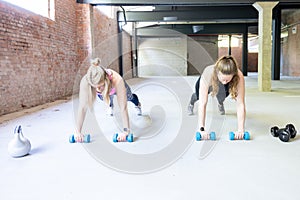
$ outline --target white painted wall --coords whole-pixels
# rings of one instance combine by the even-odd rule
[[[181,75],[186,76],[187,74],[187,37],[174,37],[170,38],[161,37],[157,38],[138,38],[138,76],[177,76]]]

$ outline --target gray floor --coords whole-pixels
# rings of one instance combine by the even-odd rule
[[[197,115],[191,116],[186,115],[186,107],[197,77],[145,77],[128,81],[134,91],[139,95],[143,105],[144,116],[140,118],[135,116],[133,106],[129,103],[129,108],[133,133],[135,137],[135,143],[115,143],[111,141],[112,135],[121,128],[120,115],[116,104],[115,117],[107,117],[103,111],[106,109],[104,104],[97,101],[94,112],[88,114],[83,131],[92,135],[92,142],[88,144],[70,144],[67,137],[74,132],[74,107],[76,107],[76,100],[61,101],[34,109],[1,117],[0,132],[0,200],[35,199],[68,199],[72,200],[87,199],[123,200],[158,199],[166,200],[197,199],[252,199],[299,199],[298,182],[300,178],[300,135],[286,144],[270,135],[269,129],[275,125],[283,127],[289,122],[300,128],[300,105],[300,79],[287,79],[272,82],[272,92],[258,92],[256,75],[246,77],[246,97],[247,113],[246,128],[251,134],[251,141],[229,141],[228,132],[236,129],[235,102],[229,98],[225,100],[226,116],[217,115],[215,99],[210,98],[207,113],[207,127],[216,132],[218,137],[217,141],[195,141],[194,136],[196,129]],[[13,158],[8,154],[7,145],[12,138],[15,126],[20,124],[23,128],[23,133],[31,141],[32,147],[30,155],[20,158]],[[152,122],[147,124],[147,117],[151,118]]]

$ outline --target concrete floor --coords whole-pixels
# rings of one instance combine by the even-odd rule
[[[187,116],[186,108],[197,77],[146,77],[127,81],[138,95],[143,105],[144,118],[136,118],[133,107],[129,102],[129,108],[133,133],[135,133],[135,143],[113,143],[111,139],[113,134],[121,129],[120,114],[116,105],[115,117],[108,117],[102,112],[106,106],[101,102],[95,104],[95,112],[88,114],[83,131],[92,135],[92,142],[88,144],[70,144],[67,137],[74,132],[74,109],[77,99],[60,101],[33,109],[1,117],[0,132],[0,199],[7,200],[32,199],[68,199],[72,200],[87,199],[123,200],[158,199],[164,200],[199,199],[220,199],[224,200],[257,199],[299,199],[298,184],[300,177],[300,135],[286,144],[271,136],[269,129],[275,125],[283,127],[288,123],[293,123],[299,131],[300,123],[300,79],[286,79],[279,81],[272,81],[272,92],[260,93],[257,88],[257,80],[255,75],[246,77],[246,99],[247,111],[246,128],[251,134],[251,141],[229,141],[228,132],[236,129],[235,102],[227,98],[225,102],[226,116],[217,115],[215,100],[210,97],[207,113],[207,127],[216,132],[218,137],[217,141],[195,141],[194,136],[197,129],[197,115]],[[21,125],[25,136],[31,141],[32,149],[29,155],[19,158],[10,157],[6,148],[13,135],[13,131],[16,125]],[[145,116],[151,116],[152,124],[145,124]]]

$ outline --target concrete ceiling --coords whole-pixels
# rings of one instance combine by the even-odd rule
[[[187,34],[194,34],[193,29],[197,26],[203,29],[202,34],[222,33],[240,33],[245,31],[245,24],[248,28],[249,33],[256,34],[257,30],[258,16],[258,12],[253,6],[253,4],[258,1],[252,0],[77,0],[77,3],[88,4],[95,6],[103,6],[107,5],[114,6],[120,6],[120,10],[118,13],[118,22],[123,23],[133,22],[141,24],[149,23],[145,27],[159,27],[171,29]],[[300,8],[300,0],[279,0],[279,2],[275,9],[281,9]],[[132,6],[151,6],[154,8],[150,11],[138,11],[132,10]],[[138,28],[143,28],[143,26],[139,26]],[[262,1],[268,1],[264,0],[259,0]]]
[[[257,26],[258,20],[258,11],[251,5],[247,5],[239,6],[241,5],[227,6],[158,6],[156,5],[152,11],[126,11],[126,6],[122,6],[123,11],[118,12],[118,21],[122,23],[137,22],[137,28],[143,28],[138,24],[145,24],[149,27],[146,34],[145,30],[139,30],[138,35],[148,35],[149,31],[153,33],[159,28],[170,29],[189,35],[194,34],[215,34],[219,33],[230,34],[236,34],[245,33],[245,26]]]
[[[121,6],[130,5],[186,5],[184,6],[191,5],[196,5],[200,6],[212,5],[216,6],[217,5],[227,6],[238,5],[251,5],[256,2],[258,1],[256,0],[77,0],[77,3],[83,3],[97,5],[123,5]],[[284,5],[293,4],[299,4],[300,2],[299,0],[278,0],[280,4]],[[262,1],[273,1],[271,0],[259,0]]]

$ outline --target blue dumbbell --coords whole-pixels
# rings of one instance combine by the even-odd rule
[[[244,132],[243,139],[246,140],[250,140],[250,133],[248,132]],[[229,132],[229,138],[230,140],[234,140],[235,135],[234,132]]]
[[[85,136],[84,134],[83,142],[85,143],[89,143],[90,141],[90,134],[86,134]],[[77,142],[74,136],[75,135],[71,135],[69,138],[69,142],[72,143],[73,143]]]
[[[210,132],[209,137],[210,140],[216,140],[216,136],[215,132]],[[202,137],[200,132],[196,132],[196,140],[199,141],[200,141]]]
[[[126,140],[129,142],[133,142],[133,134],[131,133],[126,136]],[[119,142],[118,139],[118,133],[117,133],[113,135],[113,142]]]

